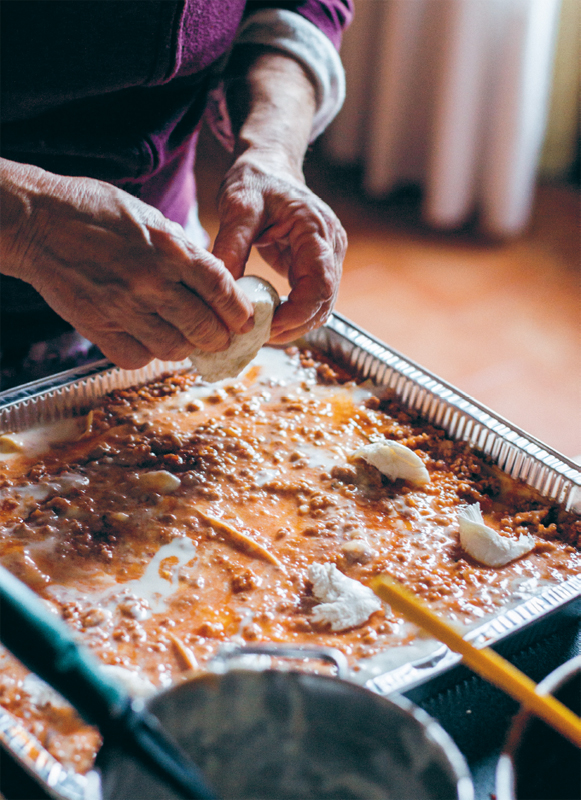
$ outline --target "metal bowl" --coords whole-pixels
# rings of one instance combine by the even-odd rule
[[[385,698],[342,679],[309,673],[268,669],[264,671],[233,669],[224,674],[203,674],[154,697],[148,705],[166,729],[203,771],[209,783],[224,800],[332,800],[384,800],[403,797],[418,800],[473,800],[473,784],[463,757],[445,731],[424,712],[402,697]],[[174,800],[175,795],[119,750],[104,748],[98,759],[104,800],[161,800]]]
[[[581,796],[581,751],[549,726],[525,710],[520,710],[512,725],[503,751],[498,762],[496,774],[496,788],[497,800],[576,800]],[[544,694],[552,694],[577,714],[581,714],[581,656],[577,656],[556,669],[538,684],[537,690]]]

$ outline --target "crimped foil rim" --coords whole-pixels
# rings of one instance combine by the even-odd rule
[[[449,433],[453,438],[462,439],[491,456],[505,472],[529,483],[527,466],[523,459],[530,459],[551,471],[554,477],[570,483],[569,491],[575,487],[581,489],[581,469],[579,465],[512,423],[486,406],[384,343],[338,313],[334,313],[323,327],[306,335],[305,340],[345,362],[363,379],[370,378],[376,383],[393,389],[403,402]],[[190,367],[189,361],[165,362],[156,359],[142,369],[129,371],[120,369],[105,359],[0,393],[0,431],[4,432],[24,429],[86,410],[104,394],[110,391],[151,380],[166,372]],[[563,497],[547,484],[546,491],[534,485],[545,496],[563,502]],[[443,405],[434,408],[434,399]]]

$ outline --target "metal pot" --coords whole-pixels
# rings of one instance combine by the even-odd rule
[[[553,729],[523,709],[515,717],[497,766],[496,777],[496,788],[497,800],[576,800],[581,796],[581,753],[577,748]],[[581,712],[581,656],[577,656],[556,669],[537,685],[537,691],[544,694],[553,694],[579,716]]]
[[[153,697],[147,706],[159,719],[164,728],[199,766],[218,795],[228,800],[315,800],[358,800],[410,799],[425,800],[473,800],[473,786],[466,763],[447,733],[425,713],[403,697],[383,697],[341,678],[289,670],[228,668],[220,674],[204,673]],[[96,763],[101,772],[103,800],[172,800],[177,796],[119,749],[104,747]],[[315,656],[338,662],[339,674],[344,672],[341,653],[318,650]],[[305,651],[286,648],[275,653],[304,659],[308,655]],[[249,650],[273,655],[273,647],[256,647]]]

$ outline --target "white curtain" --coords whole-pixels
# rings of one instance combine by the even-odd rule
[[[545,129],[560,0],[356,0],[354,24],[346,34],[342,53],[347,75],[347,99],[344,107],[323,140],[328,155],[339,163],[363,165],[365,192],[381,198],[402,184],[417,183],[424,188],[424,217],[434,227],[459,227],[477,210],[483,229],[495,236],[514,235],[523,229],[529,218],[539,157]]]

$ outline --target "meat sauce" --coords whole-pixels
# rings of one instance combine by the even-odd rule
[[[104,664],[125,668],[149,687],[164,688],[194,668],[203,668],[225,642],[279,642],[337,647],[346,655],[353,670],[369,674],[385,669],[382,653],[404,652],[422,644],[416,629],[384,607],[358,627],[336,632],[311,618],[316,599],[307,575],[311,563],[331,563],[348,576],[365,584],[382,572],[397,577],[439,612],[463,625],[471,625],[532,594],[548,582],[557,583],[581,571],[581,525],[578,518],[497,470],[489,459],[412,414],[391,397],[354,382],[342,369],[309,350],[266,348],[241,378],[213,386],[204,385],[193,373],[173,374],[145,386],[112,392],[62,440],[35,454],[14,435],[0,440],[5,450],[15,451],[3,460],[0,495],[0,557],[2,564],[32,587],[78,634]],[[82,723],[66,704],[38,689],[22,666],[4,651],[0,660],[0,700],[65,766],[84,772],[90,768],[100,743],[97,732]],[[458,506],[479,502],[487,525],[507,536],[534,535],[535,547],[529,554],[501,568],[488,568],[471,559],[458,544]],[[401,480],[389,481],[372,466],[348,460],[357,447],[384,437],[397,440],[421,457],[431,481],[420,489]]]

